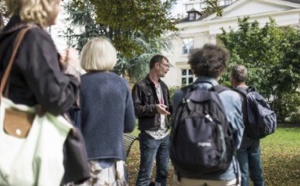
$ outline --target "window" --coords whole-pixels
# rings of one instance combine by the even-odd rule
[[[181,85],[183,86],[188,85],[194,82],[194,76],[191,69],[181,69]]]
[[[224,0],[224,5],[228,5],[232,4],[232,0]]]
[[[193,49],[194,45],[194,39],[192,38],[186,38],[188,39],[183,39],[183,54],[189,54],[192,49]]]
[[[196,13],[194,12],[190,13],[189,12],[188,18],[189,16],[189,21],[193,21],[196,20]]]

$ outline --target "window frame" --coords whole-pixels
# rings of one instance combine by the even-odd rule
[[[185,86],[190,84],[194,82],[195,81],[195,77],[194,74],[193,74],[191,69],[187,68],[183,68],[179,69],[181,70],[181,82],[180,80],[181,86]],[[192,81],[190,81],[190,78],[192,78]],[[185,74],[183,73],[185,70]],[[185,84],[184,82],[185,80]]]
[[[194,38],[183,38],[182,41],[183,44],[182,49],[182,54],[185,55],[186,55],[190,53],[193,48],[194,50]]]

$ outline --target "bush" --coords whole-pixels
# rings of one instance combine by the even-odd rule
[[[296,118],[298,117],[299,119],[299,112],[300,98],[299,93],[289,94],[291,93],[283,93],[274,99],[274,102],[272,103],[274,111],[276,112],[278,121],[285,122],[291,122],[297,120]]]
[[[182,87],[178,86],[173,86],[169,88],[171,100],[172,101],[173,96],[176,90],[178,90]]]
[[[287,121],[291,123],[300,124],[300,109],[298,106],[298,111],[294,112],[292,112],[287,120]]]

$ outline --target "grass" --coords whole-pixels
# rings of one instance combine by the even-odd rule
[[[267,186],[300,186],[300,128],[278,128],[275,133],[261,140],[261,156],[265,181]],[[127,161],[128,165],[129,177],[129,185],[131,186],[135,185],[136,178],[139,168],[139,146],[138,142],[135,142],[132,147],[130,154]],[[168,185],[172,185],[173,166],[170,166],[169,176],[169,180]],[[136,130],[132,133],[137,136],[139,132]]]
[[[264,175],[267,185],[278,186],[300,186],[300,128],[278,128],[275,134],[273,134],[261,140],[261,156],[263,164],[263,169]]]

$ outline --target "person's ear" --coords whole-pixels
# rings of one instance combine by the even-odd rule
[[[156,64],[155,62],[155,68],[159,68],[160,64],[158,61]]]

